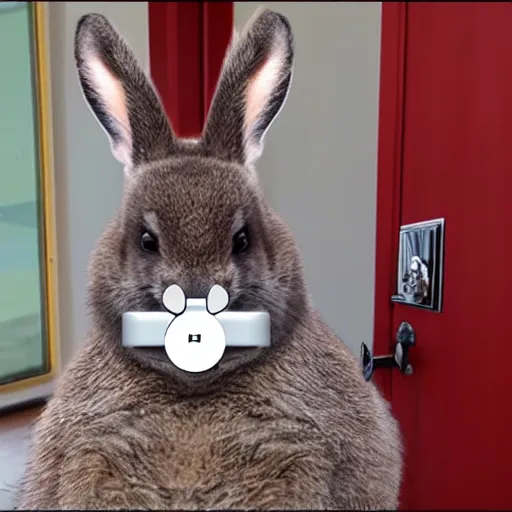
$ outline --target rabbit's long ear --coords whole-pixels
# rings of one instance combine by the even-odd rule
[[[84,95],[95,116],[108,135],[114,156],[129,170],[138,164],[166,157],[172,150],[174,136],[157,94],[132,52],[122,38],[104,16],[97,14],[89,14],[80,18],[76,27],[74,52],[79,81]]]
[[[248,24],[239,38],[234,38],[226,57],[203,134],[203,140],[213,153],[219,156],[245,164],[250,164],[260,156],[266,131],[284,104],[291,82],[293,63],[293,39],[289,22],[284,16],[269,10],[264,10],[257,13]]]

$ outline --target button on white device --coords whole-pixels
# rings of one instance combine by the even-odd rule
[[[219,362],[225,352],[226,340],[224,331],[218,320],[212,315],[207,312],[205,307],[205,311],[187,311],[173,320],[167,330],[165,337],[165,350],[172,363],[184,371],[197,373],[209,370]]]
[[[172,313],[177,315],[170,324],[166,332],[164,344],[167,355],[173,364],[182,370],[193,373],[205,372],[215,366],[223,356],[226,346],[226,337],[223,327],[214,315],[226,308],[229,302],[229,297],[226,291],[218,285],[213,286],[208,295],[207,299],[187,299],[179,286],[173,285],[164,292],[163,299],[164,306]],[[183,307],[186,300],[186,308]]]

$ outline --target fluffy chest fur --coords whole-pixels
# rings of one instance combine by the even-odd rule
[[[106,344],[98,341],[85,347],[61,379],[55,394],[37,425],[25,479],[20,490],[20,507],[26,509],[64,508],[93,509],[133,508],[144,509],[337,509],[395,508],[400,475],[400,442],[396,424],[374,387],[361,380],[358,367],[338,340],[324,336],[321,330],[316,337],[308,332],[309,350],[298,351],[299,338],[290,341],[286,351],[257,369],[241,374],[214,392],[191,396],[179,396],[165,378],[142,372],[130,361],[104,348]]]
[[[137,495],[138,505],[162,508],[213,508],[276,505],[296,493],[304,494],[306,487],[311,486],[308,494],[317,495],[320,481],[327,481],[328,464],[318,455],[325,450],[325,440],[315,424],[302,417],[279,412],[279,405],[249,398],[241,404],[246,410],[233,408],[228,416],[221,399],[193,404],[184,401],[157,411],[151,406],[110,412],[89,422],[82,422],[81,435],[71,442],[68,451],[70,471],[75,471],[74,464],[87,471],[83,464],[87,461],[96,478],[109,488],[111,503],[114,493],[118,493],[120,498],[129,494]]]
[[[231,389],[201,397],[181,397],[154,389],[152,383],[144,383],[126,371],[123,379],[110,372],[117,385],[103,373],[103,386],[94,390],[88,384],[96,379],[93,374],[82,374],[85,381],[63,382],[69,392],[50,404],[38,426],[39,436],[46,436],[48,448],[59,453],[59,482],[55,489],[54,506],[94,507],[94,499],[110,507],[175,509],[236,508],[282,508],[302,506],[321,507],[329,504],[329,485],[334,467],[329,451],[330,440],[308,407],[298,406],[299,399],[292,385],[281,386],[283,393],[275,397],[265,396],[271,383],[261,379],[262,389],[245,385],[235,392]],[[83,496],[90,495],[91,488],[96,489],[95,497],[84,503]],[[81,367],[91,367],[90,363],[76,361],[75,372]],[[98,361],[98,354],[89,355]],[[44,459],[37,462],[44,465]]]

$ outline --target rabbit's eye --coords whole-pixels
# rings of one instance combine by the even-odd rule
[[[233,237],[232,246],[232,250],[234,254],[239,254],[243,252],[248,248],[249,244],[249,240],[247,227],[244,227],[236,233]]]
[[[150,233],[148,232],[144,232],[141,237],[140,241],[141,247],[144,251],[153,253],[158,252],[158,241],[156,237]]]

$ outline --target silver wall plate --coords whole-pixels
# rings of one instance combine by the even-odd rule
[[[398,262],[397,293],[392,297],[391,301],[438,312],[442,310],[443,280],[444,236],[445,219],[436,219],[423,222],[401,226],[400,231]]]

